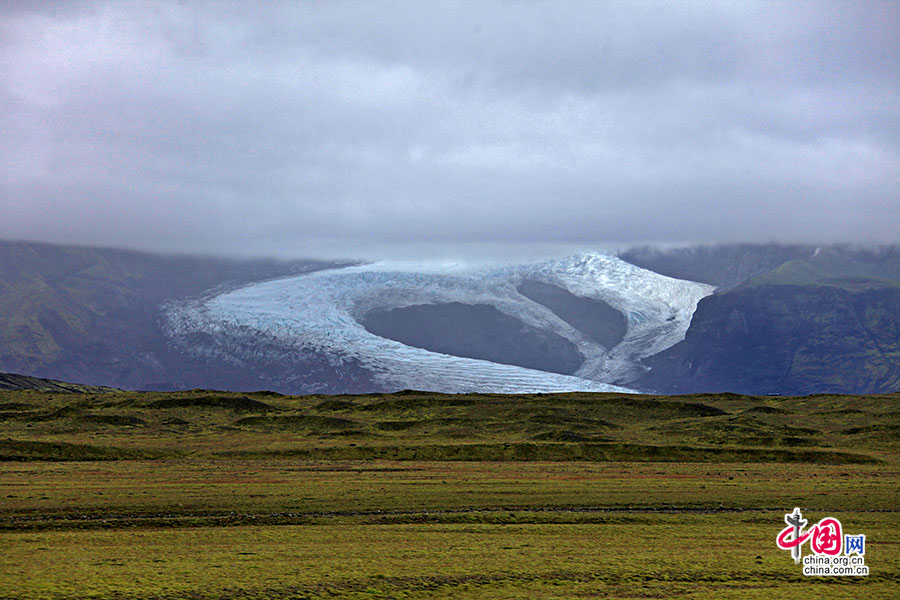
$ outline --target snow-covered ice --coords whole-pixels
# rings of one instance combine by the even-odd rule
[[[387,388],[409,388],[458,393],[475,392],[518,393],[560,391],[634,391],[608,383],[627,380],[637,372],[639,359],[655,354],[683,339],[698,301],[713,291],[713,286],[666,277],[604,254],[589,253],[556,260],[517,265],[469,266],[464,264],[383,262],[318,272],[255,284],[209,298],[173,304],[166,311],[168,334],[177,338],[196,333],[216,333],[216,339],[241,338],[244,344],[257,333],[285,347],[354,359],[373,373],[376,380]],[[413,305],[452,302],[489,305],[532,326],[558,333],[574,343],[587,360],[573,377],[521,367],[447,355],[413,347],[369,333],[358,321],[367,311]],[[603,300],[627,316],[627,332],[622,342],[612,349],[605,348],[571,327],[546,308],[517,293],[516,286],[527,278],[566,288],[575,295]]]

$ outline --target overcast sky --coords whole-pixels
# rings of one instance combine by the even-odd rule
[[[604,2],[491,3],[378,2],[260,3],[140,2],[38,3],[0,2],[0,237],[163,250],[293,255],[377,256],[494,248],[527,249],[732,241],[813,241],[900,242],[900,2]]]

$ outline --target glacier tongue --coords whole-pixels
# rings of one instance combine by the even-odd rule
[[[634,391],[608,383],[628,379],[637,371],[640,359],[658,352],[683,339],[698,300],[712,292],[712,286],[665,277],[604,254],[590,253],[557,260],[519,265],[477,267],[458,264],[384,262],[319,272],[256,284],[210,298],[169,306],[166,315],[167,332],[176,339],[196,334],[211,334],[225,347],[228,339],[240,339],[245,347],[256,334],[275,340],[288,352],[295,349],[357,360],[385,389],[411,388],[455,393],[480,392],[513,393],[564,391]],[[358,322],[369,310],[451,302],[491,305],[529,325],[556,333],[574,342],[586,360],[574,377],[481,360],[447,355],[413,347],[371,334]],[[626,315],[628,323],[624,340],[612,349],[601,347],[548,310],[517,293],[516,286],[527,278],[563,287],[575,295],[602,300]],[[217,350],[227,354],[226,347]]]

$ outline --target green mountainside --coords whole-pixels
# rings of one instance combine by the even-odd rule
[[[886,256],[886,260],[875,263],[859,261],[832,253],[826,253],[807,260],[790,260],[768,272],[750,279],[739,286],[744,288],[771,285],[801,285],[830,286],[854,291],[884,287],[900,287],[900,253]]]
[[[716,286],[721,290],[730,289],[748,280],[768,272],[789,261],[810,258],[816,252],[816,247],[808,245],[752,244],[724,244],[664,249],[648,246],[629,249],[619,254],[620,258],[638,266],[671,277],[701,282]]]
[[[171,349],[160,331],[158,320],[160,307],[165,301],[197,295],[217,286],[235,285],[324,268],[331,263],[308,261],[247,260],[156,255],[124,250],[77,247],[21,242],[0,242],[0,370],[121,387],[135,388],[173,380],[173,372],[184,368],[186,360]]]
[[[810,245],[752,244],[724,244],[667,249],[648,247],[633,248],[620,253],[619,257],[638,266],[672,277],[702,282],[717,286],[720,291],[726,291],[755,280],[760,283],[793,284],[805,284],[832,278],[870,278],[900,281],[900,247],[894,246],[871,247],[846,245],[816,246]]]

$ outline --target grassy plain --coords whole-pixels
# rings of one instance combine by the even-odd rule
[[[269,394],[228,394],[200,391],[172,394],[123,392],[76,394],[20,391],[0,394],[0,598],[70,599],[181,598],[637,598],[678,596],[688,598],[896,598],[900,593],[900,475],[900,396],[772,398],[723,395],[664,397],[575,394],[520,396],[448,396],[415,392],[355,397],[287,397]],[[839,517],[847,533],[866,533],[868,577],[807,577],[774,542],[786,510],[799,505],[811,524],[826,516]]]

